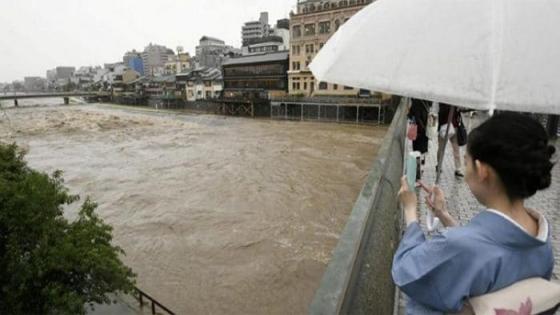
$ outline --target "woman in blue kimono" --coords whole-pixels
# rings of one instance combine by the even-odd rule
[[[464,226],[459,227],[447,211],[444,195],[439,187],[434,187],[427,201],[434,213],[448,229],[445,233],[426,239],[418,223],[416,194],[410,191],[404,178],[399,196],[403,208],[407,228],[393,261],[392,274],[395,283],[410,299],[407,314],[417,314],[419,309],[443,312],[459,312],[469,297],[478,296],[496,291],[528,278],[539,277],[549,280],[553,271],[554,263],[548,222],[537,210],[526,208],[523,202],[540,190],[548,188],[551,183],[551,171],[554,165],[551,160],[556,148],[549,145],[546,131],[539,123],[530,117],[514,113],[504,113],[491,118],[470,133],[465,157],[466,175],[465,179],[472,193],[485,209]]]

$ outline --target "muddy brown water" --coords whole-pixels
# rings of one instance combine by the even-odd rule
[[[305,314],[313,296],[386,131],[384,127],[262,120],[204,115],[160,113],[99,104],[80,106],[28,108],[0,110],[0,141],[16,143],[29,150],[27,159],[32,167],[48,172],[61,169],[72,192],[91,197],[99,204],[98,214],[114,228],[115,243],[126,251],[125,261],[138,275],[138,286],[179,314]],[[76,204],[65,211],[71,220],[78,209]]]

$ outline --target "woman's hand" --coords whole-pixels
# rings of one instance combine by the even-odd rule
[[[447,206],[444,193],[438,186],[434,186],[434,187],[428,190],[429,195],[425,199],[426,203],[433,211],[434,215],[439,216],[448,212],[447,210]]]
[[[444,226],[448,227],[452,227],[457,225],[457,224],[453,217],[449,213],[447,209],[447,205],[443,191],[437,186],[432,187],[431,189],[426,187],[425,185],[421,184],[428,194],[428,195],[425,199],[426,204],[431,208],[434,215],[440,219]]]
[[[403,207],[406,224],[408,226],[409,224],[418,220],[417,211],[417,199],[416,192],[410,191],[405,175],[401,179],[401,187],[398,194],[398,198],[401,203]]]

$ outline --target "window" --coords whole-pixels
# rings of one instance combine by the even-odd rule
[[[320,43],[319,45],[319,49],[322,49],[324,45],[324,43]]]
[[[306,46],[305,44],[306,54],[313,54],[314,52],[314,44],[307,44]]]
[[[319,90],[324,90],[328,89],[328,84],[325,82],[320,82],[319,85]]]
[[[303,85],[303,89],[306,90],[307,90],[307,82],[304,82]]]
[[[298,45],[293,45],[292,48],[292,55],[295,55],[296,56],[300,54],[300,46]]]
[[[300,90],[300,82],[293,82],[292,85],[292,89],[295,90]]]
[[[300,70],[300,62],[292,62],[292,70]]]
[[[344,86],[344,90],[353,90],[353,88],[348,86]]]
[[[315,24],[306,24],[304,27],[304,35],[306,36],[310,36],[315,35]]]
[[[301,37],[302,33],[301,32],[301,26],[299,25],[294,25],[292,29],[292,36],[295,38]]]
[[[322,34],[326,34],[330,33],[330,29],[331,25],[330,21],[325,21],[323,22],[319,22],[319,33]]]
[[[340,24],[340,20],[336,19],[338,20],[335,20],[335,30],[336,32],[339,28],[341,23]]]
[[[338,84],[334,84],[333,87],[334,90],[337,90],[338,88]]]

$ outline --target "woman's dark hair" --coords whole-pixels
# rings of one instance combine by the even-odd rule
[[[506,112],[493,116],[469,134],[467,149],[472,158],[488,164],[496,171],[502,182],[510,199],[524,199],[532,196],[539,190],[548,188],[551,183],[551,171],[554,166],[551,159],[555,152],[555,147],[548,144],[548,136],[544,127],[537,121],[529,116],[517,113]]]

